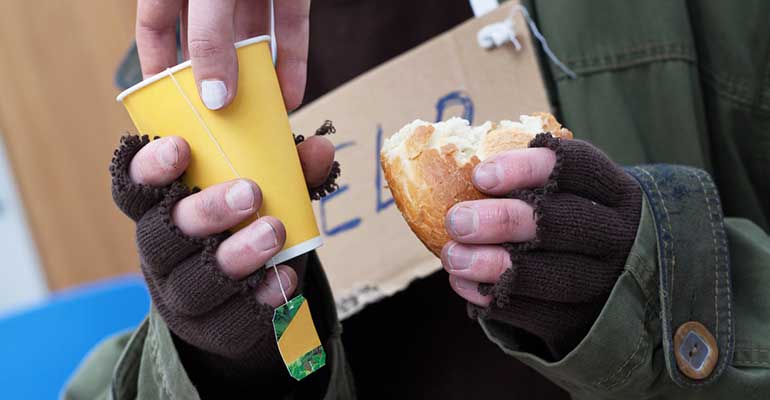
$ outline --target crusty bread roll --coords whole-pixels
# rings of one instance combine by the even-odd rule
[[[456,203],[469,200],[482,199],[488,197],[475,189],[471,179],[473,169],[479,162],[504,151],[525,148],[538,133],[547,132],[562,138],[572,138],[572,132],[562,127],[552,115],[547,113],[538,113],[528,116],[521,116],[518,122],[504,120],[497,123],[488,122],[480,126],[471,127],[465,119],[455,118],[433,124],[418,119],[404,127],[385,141],[380,156],[383,171],[396,204],[410,227],[430,251],[439,257],[443,245],[450,239],[444,227],[445,214]]]

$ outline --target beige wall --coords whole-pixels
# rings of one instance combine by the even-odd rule
[[[113,85],[113,73],[132,40],[135,1],[120,0],[31,1],[4,0],[0,2],[0,127],[33,234],[50,288],[57,289],[113,275],[138,270],[131,225],[113,206],[110,195],[108,166],[112,151],[122,132],[133,129],[126,113],[114,100],[117,90]]]

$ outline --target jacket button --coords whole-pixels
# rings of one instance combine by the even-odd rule
[[[695,380],[699,380],[707,378],[716,366],[718,358],[718,348],[714,337],[703,324],[693,321],[682,324],[677,330],[674,337],[675,357],[679,370],[688,377]]]

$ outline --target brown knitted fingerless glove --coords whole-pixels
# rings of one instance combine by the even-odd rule
[[[277,347],[272,327],[273,308],[257,301],[255,291],[267,270],[262,267],[244,280],[234,280],[225,275],[217,265],[215,255],[218,245],[227,237],[227,233],[204,238],[195,238],[184,234],[172,223],[171,212],[174,204],[192,192],[179,180],[166,187],[158,188],[133,183],[129,176],[129,166],[132,158],[149,141],[148,137],[125,136],[115,153],[110,167],[113,199],[119,208],[136,223],[136,239],[142,269],[155,307],[170,329],[186,372],[203,398],[274,398],[290,390],[295,382],[288,374]],[[335,163],[336,168],[321,188],[308,189],[311,196],[323,195],[336,189],[335,179],[339,174],[339,166]],[[297,271],[299,293],[303,285],[307,257],[300,257],[287,263]]]
[[[471,315],[505,322],[542,340],[547,347],[550,359],[559,359],[571,351],[584,337],[598,316],[623,268],[636,236],[642,205],[641,189],[635,180],[594,146],[579,140],[562,140],[547,134],[539,134],[528,147],[546,147],[555,151],[557,161],[548,182],[544,187],[533,190],[521,190],[511,193],[510,197],[523,200],[533,205],[537,224],[536,240],[525,243],[511,243],[504,245],[511,255],[512,267],[502,275],[497,284],[479,286],[480,293],[493,295],[493,301],[487,309],[470,306]]]

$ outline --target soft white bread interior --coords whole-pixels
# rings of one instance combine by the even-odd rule
[[[522,115],[518,121],[504,120],[496,123],[490,122],[474,127],[466,120],[457,118],[435,123],[418,120],[406,125],[385,141],[380,156],[384,174],[397,206],[410,227],[431,252],[439,256],[443,246],[449,239],[444,224],[445,213],[457,202],[480,199],[488,197],[474,189],[471,178],[474,167],[480,162],[504,151],[526,148],[531,140],[539,133],[548,132],[557,137],[572,139],[572,132],[560,125],[553,115],[546,113],[538,113],[530,115]]]

